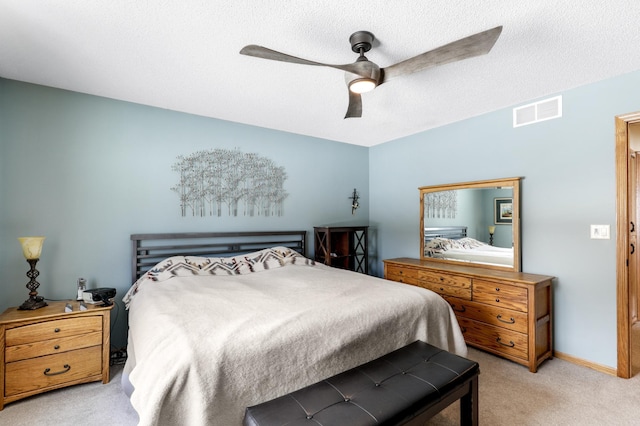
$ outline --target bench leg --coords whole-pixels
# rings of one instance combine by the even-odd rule
[[[472,379],[468,383],[469,388],[468,392],[460,399],[460,424],[464,426],[476,426],[479,424],[478,403],[478,377],[477,375]]]

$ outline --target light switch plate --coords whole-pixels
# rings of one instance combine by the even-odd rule
[[[591,229],[590,233],[591,239],[610,239],[610,225],[591,225]]]

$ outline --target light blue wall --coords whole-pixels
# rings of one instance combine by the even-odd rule
[[[313,226],[338,223],[368,224],[368,148],[361,147],[216,120],[92,96],[0,79],[0,272],[0,311],[19,304],[27,298],[28,265],[21,253],[17,236],[46,235],[41,261],[38,265],[41,295],[54,299],[75,297],[77,277],[86,277],[90,287],[116,287],[120,299],[130,284],[130,234],[152,232],[263,230],[306,230],[312,252]],[[170,169],[177,156],[215,148],[238,149],[271,159],[288,174],[284,189],[289,193],[283,217],[181,217],[179,199],[169,188],[177,183],[177,174]],[[126,313],[121,309],[113,335],[114,345],[124,345]],[[361,197],[361,206],[352,217],[349,196],[356,187]]]
[[[15,238],[29,234],[47,235],[40,266],[41,293],[53,298],[73,297],[77,277],[86,276],[92,286],[114,286],[121,296],[129,285],[129,234],[142,232],[286,229],[302,228],[311,231],[314,225],[332,223],[368,223],[373,227],[370,243],[373,273],[382,274],[381,259],[419,255],[419,186],[515,176],[524,176],[522,188],[522,247],[524,271],[557,276],[554,292],[555,319],[554,336],[556,350],[596,363],[616,367],[615,201],[614,116],[640,110],[640,71],[562,93],[564,107],[563,118],[513,130],[509,108],[367,149],[348,145],[0,79],[0,270],[3,274],[0,290],[0,310],[21,303],[26,297],[27,266]],[[177,198],[169,189],[176,181],[170,168],[177,156],[202,149],[237,148],[273,159],[289,173],[285,189],[290,193],[283,218],[181,218]],[[589,224],[611,224],[612,240],[589,240]],[[361,207],[353,218],[347,198],[355,186],[361,194]],[[124,314],[121,310],[115,344],[124,344]],[[456,167],[437,161],[454,155],[458,162]]]
[[[524,271],[556,276],[554,295],[555,318],[554,341],[556,350],[579,358],[616,368],[616,316],[615,209],[614,116],[640,110],[640,71],[564,92],[562,118],[514,129],[512,125],[512,109],[505,109],[370,148],[370,224],[378,229],[380,259],[419,255],[419,186],[507,177],[522,176],[522,250]],[[589,224],[611,224],[611,240],[590,240]],[[451,158],[457,158],[455,167],[449,162]]]

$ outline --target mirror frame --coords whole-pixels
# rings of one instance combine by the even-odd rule
[[[509,178],[487,180],[429,186],[419,187],[420,195],[420,259],[422,260],[468,266],[521,272],[521,266],[520,216],[520,195],[521,177]],[[489,264],[468,262],[451,259],[443,259],[424,256],[424,231],[425,227],[424,218],[424,202],[425,194],[436,192],[462,189],[489,188],[507,187],[509,186],[513,187],[513,207],[512,230],[514,257],[513,267]]]

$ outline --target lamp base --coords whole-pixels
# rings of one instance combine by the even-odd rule
[[[43,300],[45,299],[41,296],[35,296],[37,297],[27,299],[18,309],[19,310],[35,310],[49,305]]]

